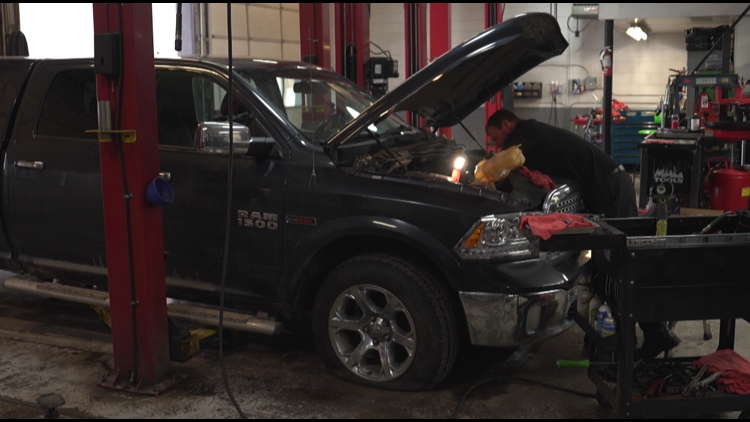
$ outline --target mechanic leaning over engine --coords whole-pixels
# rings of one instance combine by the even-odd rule
[[[499,150],[513,146],[520,145],[526,160],[525,165],[529,168],[546,174],[574,180],[581,184],[586,207],[592,214],[604,214],[606,218],[637,217],[638,213],[633,185],[629,175],[622,166],[617,163],[599,147],[588,142],[572,132],[533,120],[521,120],[510,110],[498,110],[487,120],[486,133]],[[636,351],[636,359],[650,358],[675,347],[680,343],[680,339],[671,331],[666,323],[649,323],[643,322],[639,324],[644,334],[643,346]]]

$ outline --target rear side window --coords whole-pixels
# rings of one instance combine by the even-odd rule
[[[95,84],[95,77],[93,69],[74,69],[61,72],[55,76],[51,83],[44,100],[37,128],[38,135],[60,137],[96,139],[96,133],[86,133],[85,130],[93,130],[98,129],[96,88]]]

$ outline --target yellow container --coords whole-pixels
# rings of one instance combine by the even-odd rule
[[[476,167],[474,176],[476,180],[472,183],[477,185],[484,184],[490,184],[499,182],[507,178],[511,171],[521,166],[525,163],[525,157],[521,151],[520,146],[513,146],[503,150],[489,159],[479,162]]]

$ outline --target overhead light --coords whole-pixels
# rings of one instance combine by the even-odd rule
[[[638,24],[638,20],[636,17],[634,24],[626,30],[626,34],[628,35],[637,41],[647,40],[648,35]]]
[[[637,26],[632,26],[627,29],[626,33],[631,37],[637,41],[646,40],[647,40],[648,36],[647,33],[645,33],[641,27],[636,25]]]

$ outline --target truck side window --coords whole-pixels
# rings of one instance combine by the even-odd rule
[[[208,76],[193,72],[178,70],[156,70],[157,115],[159,139],[159,144],[172,146],[193,147],[195,131],[198,123],[209,121],[214,121],[216,117],[221,115],[221,102],[227,93],[223,87]]]
[[[190,147],[194,145],[193,139],[196,127],[199,122],[196,113],[196,100],[193,90],[193,79],[204,77],[191,72],[162,70],[156,70],[156,89],[158,130],[159,144],[164,145]]]
[[[60,137],[96,139],[96,133],[85,133],[86,130],[98,129],[96,88],[93,69],[74,69],[61,72],[54,77],[48,89],[42,107],[37,128],[37,135]]]
[[[159,145],[180,146],[194,148],[194,142],[195,130],[198,123],[213,121],[227,121],[228,112],[227,95],[226,89],[209,76],[193,72],[178,70],[156,70],[157,115],[159,138]],[[234,98],[233,120],[250,128],[252,136],[268,137],[266,132],[241,102]]]

